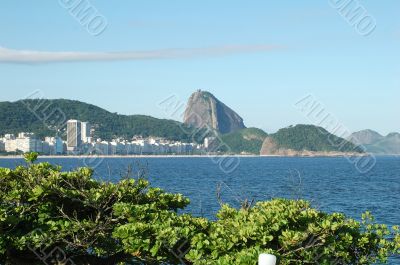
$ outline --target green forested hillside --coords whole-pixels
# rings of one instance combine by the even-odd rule
[[[130,138],[135,135],[164,137],[173,140],[191,141],[192,139],[189,127],[178,122],[171,120],[159,119],[148,116],[140,115],[123,115],[110,112],[96,106],[78,101],[62,99],[45,100],[33,99],[14,102],[0,102],[0,136],[6,133],[33,132],[40,137],[55,135],[57,127],[69,119],[77,119],[83,121],[88,121],[96,128],[95,136],[108,140],[114,137],[121,137]],[[62,126],[61,135],[65,130],[66,126]]]
[[[274,134],[270,135],[275,141],[279,148],[290,149],[297,151],[322,151],[353,152],[362,152],[362,149],[354,144],[344,139],[331,134],[323,128],[312,125],[297,125],[281,129]]]
[[[257,128],[245,128],[247,129],[242,129],[232,133],[227,134],[220,136],[224,144],[229,147],[231,152],[236,153],[240,153],[245,152],[243,153],[259,154],[262,145],[264,140],[268,134],[262,130]],[[225,151],[227,150],[222,150]]]

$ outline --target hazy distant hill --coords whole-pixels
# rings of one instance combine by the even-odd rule
[[[198,90],[191,95],[188,101],[185,112],[184,117],[184,123],[190,125],[200,128],[207,126],[213,129],[222,134],[229,133],[245,128],[246,128],[241,117],[234,111],[219,100],[213,95],[209,92]]]
[[[232,152],[236,153],[259,154],[262,145],[264,140],[268,135],[267,133],[260,129],[256,128],[246,128],[227,134],[221,136],[222,142],[228,146]],[[228,151],[223,149],[222,151]]]
[[[84,121],[88,121],[94,125],[96,130],[95,136],[108,140],[114,137],[124,137],[128,139],[135,135],[164,137],[173,140],[191,141],[190,131],[186,125],[175,121],[155,118],[149,116],[139,115],[124,115],[113,113],[96,106],[78,101],[62,99],[49,99],[45,100],[28,100],[13,102],[0,102],[0,136],[6,133],[33,132],[40,137],[55,135],[56,131],[47,127],[52,127],[53,123],[60,124],[65,114],[65,119],[76,119]],[[34,113],[27,108],[28,105],[31,110],[35,109]],[[183,126],[184,130],[179,126]]]
[[[310,152],[338,152],[336,153],[350,152],[361,153],[362,149],[358,147],[354,144],[344,139],[331,134],[323,128],[312,125],[297,125],[281,129],[277,132],[268,136],[264,142],[260,152],[261,155],[271,155],[275,154],[282,155],[295,155]]]
[[[353,133],[349,138],[350,141],[357,144],[363,145],[368,152],[378,154],[396,154],[394,155],[400,154],[400,133],[391,133],[386,136],[383,136],[376,132],[368,129],[369,130],[365,130]]]
[[[383,136],[377,132],[369,129],[365,130],[353,133],[348,139],[349,140],[356,144],[360,144],[365,145],[373,144],[383,139],[385,137]]]

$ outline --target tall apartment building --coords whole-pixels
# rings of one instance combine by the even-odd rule
[[[84,143],[88,142],[88,138],[91,136],[90,133],[91,127],[89,122],[81,122],[81,139],[83,143],[84,141]]]
[[[77,120],[68,120],[67,123],[67,147],[68,151],[76,151],[78,150],[82,143],[81,128],[81,122]]]

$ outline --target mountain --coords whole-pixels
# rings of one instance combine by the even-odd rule
[[[323,128],[312,125],[297,125],[281,129],[277,132],[268,136],[264,141],[260,153],[262,155],[323,155],[349,153],[363,153],[362,149],[356,145],[344,139],[331,134]]]
[[[383,139],[385,137],[383,136],[377,132],[369,129],[365,130],[364,130],[351,134],[348,140],[356,144],[363,145],[367,145],[375,143]]]
[[[378,133],[371,130],[364,130],[357,132],[353,133],[349,138],[349,140],[356,144],[362,145],[362,146],[367,152],[376,154],[387,155],[396,155],[400,154],[400,133],[391,133],[386,136],[383,136]]]
[[[210,93],[205,91],[198,90],[190,96],[186,108],[184,115],[184,123],[198,128],[208,127],[214,129],[220,133],[224,134],[233,132],[242,129],[246,128],[241,117],[235,112],[230,108],[223,103]]]
[[[261,129],[255,128],[247,128],[245,129],[241,129],[237,131],[227,134],[221,135],[221,139],[224,147],[228,146],[229,150],[226,148],[221,149],[220,151],[227,152],[231,152],[237,154],[258,154],[262,146],[264,139],[269,135]]]
[[[162,137],[172,140],[192,141],[189,127],[181,123],[171,120],[159,119],[148,116],[140,115],[124,115],[113,113],[96,106],[78,101],[62,99],[31,99],[12,102],[0,102],[0,136],[8,133],[29,132],[35,133],[38,137],[50,136],[54,136],[56,132],[55,128],[69,119],[76,119],[84,121],[89,121],[95,128],[95,137],[99,137],[106,140],[110,140],[115,137],[123,137],[128,139],[136,135]],[[61,133],[65,132],[65,125]]]

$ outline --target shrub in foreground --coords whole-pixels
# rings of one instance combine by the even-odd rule
[[[328,265],[341,264],[372,264],[376,262],[385,262],[389,256],[399,250],[400,238],[396,227],[391,231],[386,225],[373,224],[373,217],[368,213],[364,214],[362,222],[347,218],[341,213],[327,214],[311,208],[309,202],[281,199],[277,199],[266,202],[260,202],[250,209],[235,209],[225,205],[218,214],[218,220],[212,223],[206,234],[199,233],[192,240],[193,247],[188,256],[196,264],[254,264],[259,254],[264,253],[274,254],[279,257],[281,265],[294,264],[324,264]]]
[[[104,183],[92,179],[92,169],[80,168],[70,172],[62,172],[61,168],[47,163],[33,163],[37,156],[29,153],[26,157],[28,166],[18,166],[15,170],[0,168],[0,264],[94,264],[180,264],[256,264],[259,253],[271,253],[278,256],[281,264],[372,264],[377,261],[386,261],[389,256],[399,254],[400,238],[397,228],[389,228],[384,225],[374,224],[372,216],[367,213],[360,222],[347,218],[342,214],[327,214],[312,208],[308,202],[280,199],[257,203],[253,208],[235,209],[226,205],[222,207],[215,221],[178,214],[178,210],[187,206],[190,201],[179,194],[167,193],[157,188],[150,187],[148,181],[142,178],[124,178],[117,183]]]
[[[161,189],[149,187],[149,183],[144,179],[126,178],[115,184],[96,181],[92,177],[92,170],[88,168],[82,168],[69,172],[62,172],[61,168],[47,163],[33,164],[34,156],[27,156],[29,163],[27,167],[19,166],[14,170],[0,168],[0,264],[43,264],[44,258],[47,264],[56,264],[57,260],[68,261],[77,264],[116,264],[123,261],[140,260],[152,261],[161,258],[175,262],[175,256],[167,250],[169,246],[162,240],[168,237],[163,237],[159,230],[172,224],[173,220],[184,222],[188,217],[176,215],[176,210],[184,208],[190,201],[179,194],[164,193]],[[130,239],[123,240],[123,231],[127,228],[137,233],[134,240]],[[134,215],[127,215],[129,211],[134,211]],[[156,247],[164,244],[163,248]],[[168,236],[172,237],[172,230]]]

